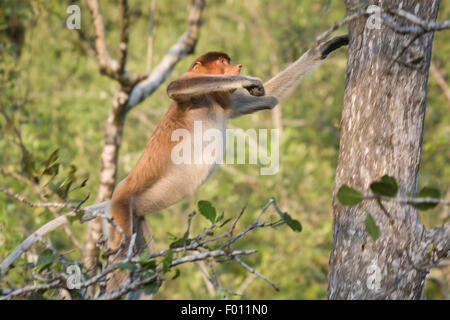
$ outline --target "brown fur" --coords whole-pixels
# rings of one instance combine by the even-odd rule
[[[230,64],[231,60],[230,56],[228,54],[221,52],[212,51],[205,54],[197,58],[191,65],[188,71],[188,72],[192,72],[194,66],[198,63],[202,63],[200,64],[206,65],[212,62],[214,62],[220,59],[221,58],[223,58],[227,60],[228,64]],[[214,73],[218,71],[213,69],[208,70],[212,73]]]

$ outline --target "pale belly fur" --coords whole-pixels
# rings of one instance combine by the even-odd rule
[[[178,202],[191,195],[209,178],[214,174],[217,168],[218,164],[203,161],[199,163],[189,163],[175,164],[171,165],[167,173],[152,186],[138,195],[134,197],[133,201],[137,208],[144,208],[135,214],[141,216],[164,209]],[[224,149],[226,144],[225,139],[226,121],[222,112],[216,112],[212,117],[202,118],[203,133],[210,128],[219,130],[222,134],[223,144]],[[202,145],[202,152],[209,143],[205,141]],[[191,145],[193,151],[194,138],[192,134]],[[192,158],[194,154],[192,151]]]

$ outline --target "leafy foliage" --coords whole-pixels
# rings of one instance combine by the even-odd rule
[[[368,212],[366,212],[366,218],[365,223],[366,229],[373,241],[376,241],[378,239],[380,232],[379,228],[371,214]]]
[[[360,192],[346,185],[343,185],[339,190],[337,195],[338,199],[341,204],[351,206],[355,205],[359,203],[363,200],[363,194]]]
[[[439,199],[440,197],[440,192],[438,189],[430,187],[425,187],[415,196],[418,198],[430,198]],[[437,206],[437,202],[429,202],[423,201],[425,202],[417,203],[412,203],[412,205],[416,208],[420,210],[428,210],[433,208]]]
[[[398,191],[398,186],[396,181],[395,178],[391,177],[387,175],[384,175],[379,181],[373,182],[370,184],[370,188],[374,194],[379,195],[390,197],[395,197]]]
[[[202,200],[198,202],[198,208],[200,213],[209,220],[213,223],[217,222],[216,221],[216,210],[209,201],[206,201]]]

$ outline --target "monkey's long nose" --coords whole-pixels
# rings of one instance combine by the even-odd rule
[[[225,72],[231,74],[236,75],[240,74],[240,72],[242,68],[242,64],[239,64],[234,66],[230,66],[226,69],[227,71]]]

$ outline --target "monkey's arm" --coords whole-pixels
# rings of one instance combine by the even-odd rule
[[[170,98],[177,101],[189,99],[192,96],[197,96],[214,92],[224,92],[236,89],[243,88],[247,89],[252,95],[259,96],[264,95],[264,89],[262,81],[258,78],[239,75],[205,75],[182,78],[171,82],[167,88],[167,93]]]
[[[306,75],[314,71],[329,54],[340,47],[348,44],[348,36],[346,35],[335,37],[312,48],[305,53],[296,61],[284,70],[275,76],[264,84],[266,95],[275,97],[280,102],[289,96],[300,83]]]
[[[236,92],[232,94],[232,108],[231,112],[229,116],[230,118],[234,118],[245,114],[249,114],[259,110],[270,109],[274,108],[278,104],[278,100],[272,96],[262,96],[260,97],[256,96],[252,96],[248,94],[241,92]]]

